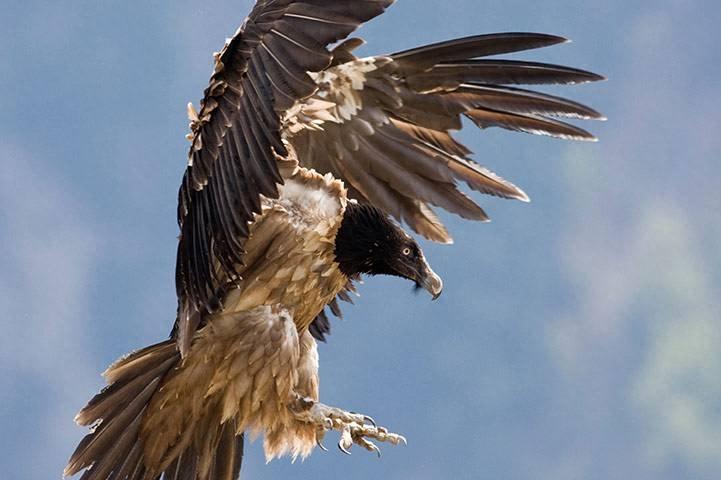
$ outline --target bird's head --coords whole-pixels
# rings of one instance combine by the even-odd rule
[[[417,287],[426,289],[435,300],[441,294],[443,286],[442,280],[429,266],[418,243],[383,212],[376,207],[349,202],[345,211],[343,219],[335,241],[335,257],[341,271],[350,278],[358,274],[379,275],[393,275],[412,280]]]

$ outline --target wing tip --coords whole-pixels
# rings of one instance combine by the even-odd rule
[[[573,138],[573,140],[591,143],[597,143],[599,142],[599,138],[592,134],[587,135],[589,136],[581,136]]]
[[[519,188],[518,189],[518,194],[512,197],[513,198],[524,203],[530,203],[531,201],[530,197],[524,191]]]
[[[572,40],[566,37],[558,35],[536,32],[510,32],[508,36],[514,35],[520,37],[528,37],[540,42],[538,46],[527,48],[530,49],[543,48],[561,44],[572,43]]]

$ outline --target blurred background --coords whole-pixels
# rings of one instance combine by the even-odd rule
[[[497,31],[539,31],[571,37],[575,42],[515,56],[584,68],[609,76],[609,82],[550,90],[590,104],[610,117],[607,123],[584,124],[602,139],[598,144],[577,144],[503,131],[466,129],[460,136],[482,163],[525,188],[534,201],[528,204],[476,196],[495,221],[476,225],[443,216],[457,242],[451,247],[423,244],[428,258],[447,283],[443,297],[434,304],[398,279],[372,279],[321,348],[321,400],[365,413],[409,438],[408,447],[385,447],[382,460],[357,449],[350,458],[333,449],[292,465],[287,458],[265,465],[260,441],[246,449],[243,478],[388,479],[721,479],[721,138],[720,37],[721,3],[710,0],[607,1],[603,2],[503,0],[399,0],[387,13],[359,31],[368,42],[363,54],[387,53],[448,38]],[[186,102],[199,100],[212,68],[212,56],[250,11],[251,1],[98,2],[58,0],[3,4],[3,27],[0,37],[0,321],[0,463],[6,479],[59,479],[66,460],[86,431],[74,425],[73,416],[103,384],[99,372],[123,353],[165,339],[175,314],[174,276],[176,191],[186,163]],[[338,436],[330,434],[325,444],[332,447]]]

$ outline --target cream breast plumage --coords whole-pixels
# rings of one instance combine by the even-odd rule
[[[215,57],[215,69],[199,109],[189,106],[191,148],[178,199],[179,237],[176,268],[177,316],[170,339],[128,355],[106,370],[107,387],[78,414],[77,422],[95,427],[78,446],[65,471],[69,476],[84,470],[83,479],[233,480],[239,475],[245,431],[263,434],[266,456],[307,456],[329,430],[340,431],[339,447],[346,452],[353,444],[378,452],[375,442],[401,443],[403,439],[365,417],[319,403],[317,342],[330,332],[325,307],[340,315],[337,299],[346,299],[361,275],[394,275],[408,279],[437,298],[443,286],[414,239],[395,221],[402,222],[427,239],[451,244],[451,236],[431,208],[439,207],[471,220],[487,220],[487,214],[458,187],[463,182],[476,192],[527,201],[524,191],[472,160],[469,150],[451,136],[466,117],[481,128],[493,127],[578,140],[593,140],[591,133],[557,118],[601,119],[601,115],[589,107],[561,98],[516,87],[520,84],[569,84],[601,80],[600,76],[581,70],[536,62],[490,59],[486,57],[554,45],[566,39],[545,34],[511,33],[467,37],[387,55],[359,58],[352,53],[363,41],[346,37],[364,22],[382,13],[393,0],[259,0],[242,26]]]

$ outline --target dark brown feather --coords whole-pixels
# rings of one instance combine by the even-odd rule
[[[507,85],[511,84],[522,85],[553,84],[575,84],[604,80],[602,76],[587,71],[561,66],[534,62],[507,60],[472,59],[459,62],[437,64],[428,70],[409,75],[407,81],[409,86],[416,91],[427,91],[440,88],[448,90],[453,89],[464,83],[473,83]]]
[[[517,88],[488,85],[476,85],[462,84],[458,90],[450,95],[468,95],[468,101],[476,108],[484,108],[522,114],[531,114],[592,120],[603,120],[604,118],[599,112],[585,105],[564,98]]]
[[[188,166],[179,194],[178,220],[181,230],[178,252],[176,283],[179,300],[179,318],[193,318],[193,312],[213,312],[222,306],[217,293],[224,291],[226,284],[240,281],[237,269],[242,262],[244,240],[248,235],[248,224],[261,209],[259,196],[278,197],[277,184],[282,182],[275,156],[285,157],[287,152],[281,140],[281,115],[296,102],[311,95],[318,88],[307,73],[325,69],[333,61],[327,45],[345,37],[362,23],[383,12],[393,0],[262,0],[257,3],[244,25],[217,56],[216,70],[210,81],[195,122]],[[186,322],[189,328],[173,328],[175,334],[191,335],[199,323]],[[188,339],[178,339],[183,354],[189,343]]]
[[[140,394],[112,417],[108,418],[103,418],[103,422],[98,425],[96,429],[85,437],[80,443],[71,458],[65,471],[66,476],[73,475],[83,469],[95,464],[102,463],[105,458],[114,454],[113,447],[120,434],[129,429],[134,428],[133,432],[136,438],[139,426],[138,419],[161,380],[157,378],[144,387]]]
[[[470,151],[452,137],[451,131],[461,129],[464,115],[482,128],[493,127],[578,140],[594,140],[593,135],[578,127],[547,117],[563,117],[600,120],[604,117],[592,108],[560,97],[502,85],[509,84],[578,83],[601,80],[601,76],[582,70],[547,64],[521,61],[476,59],[480,57],[544,47],[565,42],[563,37],[533,33],[503,33],[462,38],[420,47],[384,57],[374,57],[378,69],[366,73],[363,87],[352,92],[360,101],[360,107],[351,119],[341,118],[337,124],[324,123],[322,131],[305,131],[291,139],[302,165],[333,174],[347,182],[350,196],[379,207],[400,220],[405,220],[416,232],[433,240],[448,242],[450,237],[428,205],[435,205],[467,218],[487,220],[486,214],[456,188],[456,180],[466,182],[472,189],[485,194],[528,201],[528,197],[520,188],[472,160]],[[339,92],[325,86],[322,98],[342,104],[346,101]],[[344,50],[342,56],[350,62],[356,57]],[[342,66],[346,70],[353,67],[353,63]]]
[[[405,73],[409,70],[420,70],[430,67],[439,63],[481,57],[510,53],[545,47],[568,41],[564,37],[537,33],[497,33],[473,36],[436,43],[396,53],[391,56]]]
[[[68,462],[65,472],[66,477],[88,467],[93,466],[80,477],[84,480],[132,480],[145,477],[146,467],[143,462],[143,445],[139,437],[139,430],[146,407],[168,372],[181,361],[174,341],[170,340],[135,352],[113,364],[105,374],[110,385],[90,401],[77,416],[77,422],[84,425],[95,424],[95,428],[82,440]]]
[[[596,137],[581,128],[562,122],[543,117],[538,116],[518,114],[511,112],[496,111],[488,109],[474,109],[465,114],[479,127],[484,128],[496,126],[510,130],[540,135],[545,135],[565,139],[591,141],[596,141]]]

